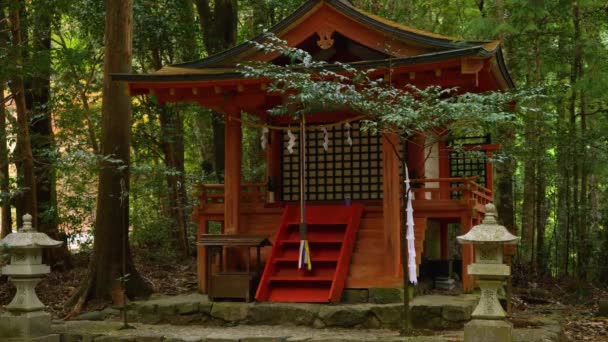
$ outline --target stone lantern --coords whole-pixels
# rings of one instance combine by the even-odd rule
[[[481,291],[481,296],[478,305],[472,314],[473,320],[465,325],[465,341],[494,341],[499,342],[512,340],[512,324],[505,320],[506,314],[499,302],[497,292],[510,273],[510,266],[503,264],[503,250],[505,244],[516,244],[520,238],[511,234],[505,227],[498,224],[496,220],[497,213],[494,205],[490,203],[485,206],[485,216],[481,224],[473,227],[467,234],[457,237],[458,242],[462,244],[474,244],[475,262],[468,266],[468,274],[476,277]]]
[[[5,307],[8,312],[0,315],[0,341],[30,341],[59,342],[59,336],[51,334],[51,315],[44,311],[45,307],[36,295],[35,288],[44,275],[50,273],[50,267],[42,263],[42,248],[62,246],[63,242],[54,240],[43,233],[37,231],[32,225],[32,216],[26,213],[23,217],[23,227],[16,232],[10,234],[0,241],[0,247],[5,249],[11,254],[11,263],[2,268],[2,274],[10,276],[10,280],[17,288],[16,294],[12,301]]]

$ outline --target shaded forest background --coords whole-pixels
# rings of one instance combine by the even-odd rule
[[[546,96],[517,113],[518,126],[496,127],[492,138],[504,148],[496,158],[495,196],[503,223],[523,237],[516,256],[517,272],[562,280],[568,279],[607,284],[608,280],[608,139],[608,58],[608,9],[604,1],[452,0],[352,0],[355,5],[370,12],[417,28],[470,40],[502,39],[508,68],[519,88],[539,88]],[[54,237],[78,242],[86,252],[93,245],[80,234],[94,228],[98,177],[102,163],[121,163],[102,153],[101,139],[104,57],[105,2],[97,0],[0,0],[0,198],[2,202],[2,236],[19,226],[22,213],[35,211],[39,229]],[[160,108],[152,97],[135,97],[132,106],[130,186],[128,221],[131,227],[131,243],[136,253],[153,260],[193,255],[195,225],[190,220],[197,183],[221,183],[223,171],[223,118],[195,105],[171,104]],[[256,36],[275,24],[302,4],[305,0],[133,0],[132,72],[147,73],[170,64],[198,59],[216,53]],[[259,129],[244,127],[243,182],[264,182],[265,166],[260,160]],[[47,256],[55,267],[71,267],[70,255],[66,249]]]

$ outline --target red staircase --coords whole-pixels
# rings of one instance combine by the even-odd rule
[[[278,233],[259,285],[255,299],[259,301],[284,302],[314,302],[318,303],[331,302],[335,303],[340,301],[350,263],[357,232],[362,214],[363,206],[358,204],[354,204],[350,206],[309,206],[305,209],[312,266],[311,272],[297,267],[300,240],[299,233],[300,212],[298,206],[288,206],[284,209]]]

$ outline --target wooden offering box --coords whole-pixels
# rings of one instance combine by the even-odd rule
[[[208,274],[206,278],[208,281],[209,297],[211,300],[222,299],[241,299],[248,302],[253,298],[258,285],[262,268],[260,264],[260,251],[262,247],[270,246],[271,244],[266,235],[235,234],[236,235],[212,234],[202,234],[198,244],[207,248],[207,257],[205,261],[207,265],[207,272],[212,273],[213,255],[219,255],[219,270],[216,274]],[[231,271],[226,270],[224,258],[227,247],[232,247],[246,249],[245,266],[245,270]],[[251,269],[251,248],[256,248],[256,255],[255,268]]]

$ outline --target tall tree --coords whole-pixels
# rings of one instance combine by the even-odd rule
[[[6,104],[9,99],[5,98],[5,92],[6,76],[8,72],[4,66],[0,70],[0,195],[1,193],[0,201],[2,209],[0,232],[0,239],[11,233],[12,229],[11,202],[11,197],[9,187],[9,158],[7,142],[7,117]],[[0,29],[0,51],[6,51],[9,44],[9,37],[5,29]],[[5,6],[5,2],[0,2],[0,18],[6,18]],[[4,24],[0,27],[4,28]]]
[[[204,44],[208,54],[211,55],[221,52],[235,45],[237,39],[238,17],[238,4],[237,0],[213,0],[213,8],[209,0],[196,0],[202,32],[203,32]],[[214,168],[219,181],[223,181],[223,175],[225,162],[224,157],[224,121],[220,114],[214,112],[212,119],[214,154],[215,163]]]
[[[0,190],[1,196],[0,200],[2,209],[0,232],[0,238],[3,238],[7,235],[12,232],[11,200],[9,186],[9,166],[7,142],[6,115],[6,107],[5,109],[6,100],[4,95],[5,89],[4,84],[4,80],[0,79]],[[0,47],[3,46],[0,41]]]
[[[36,0],[31,3],[32,35],[32,41],[28,57],[33,71],[27,82],[29,88],[26,92],[26,105],[31,115],[30,125],[36,182],[37,216],[38,216],[37,229],[55,239],[61,239],[58,224],[59,216],[57,206],[55,159],[55,140],[52,123],[50,98],[51,78],[51,23],[55,10],[54,1]],[[72,265],[71,259],[67,244],[64,244],[61,248],[49,250],[44,252],[45,263],[69,269]]]
[[[101,150],[103,157],[100,167],[94,245],[87,278],[74,298],[77,299],[74,311],[78,313],[87,299],[112,299],[112,292],[121,289],[130,298],[149,295],[151,291],[150,287],[141,277],[134,266],[128,242],[129,216],[129,179],[131,124],[131,100],[127,93],[127,84],[111,81],[111,73],[131,73],[133,0],[106,0],[105,53],[102,110],[102,125]],[[120,282],[121,278],[129,277],[126,282]]]
[[[19,161],[21,168],[23,193],[22,198],[23,204],[22,211],[29,213],[33,216],[32,222],[37,226],[37,212],[36,185],[34,170],[34,165],[30,134],[29,121],[29,116],[26,104],[25,89],[23,72],[24,60],[24,49],[23,36],[25,31],[21,29],[20,20],[21,14],[24,9],[25,2],[17,0],[10,0],[10,13],[9,17],[11,26],[13,61],[17,67],[11,78],[11,90],[15,102],[15,106],[17,114],[18,130],[17,149],[19,152]]]

